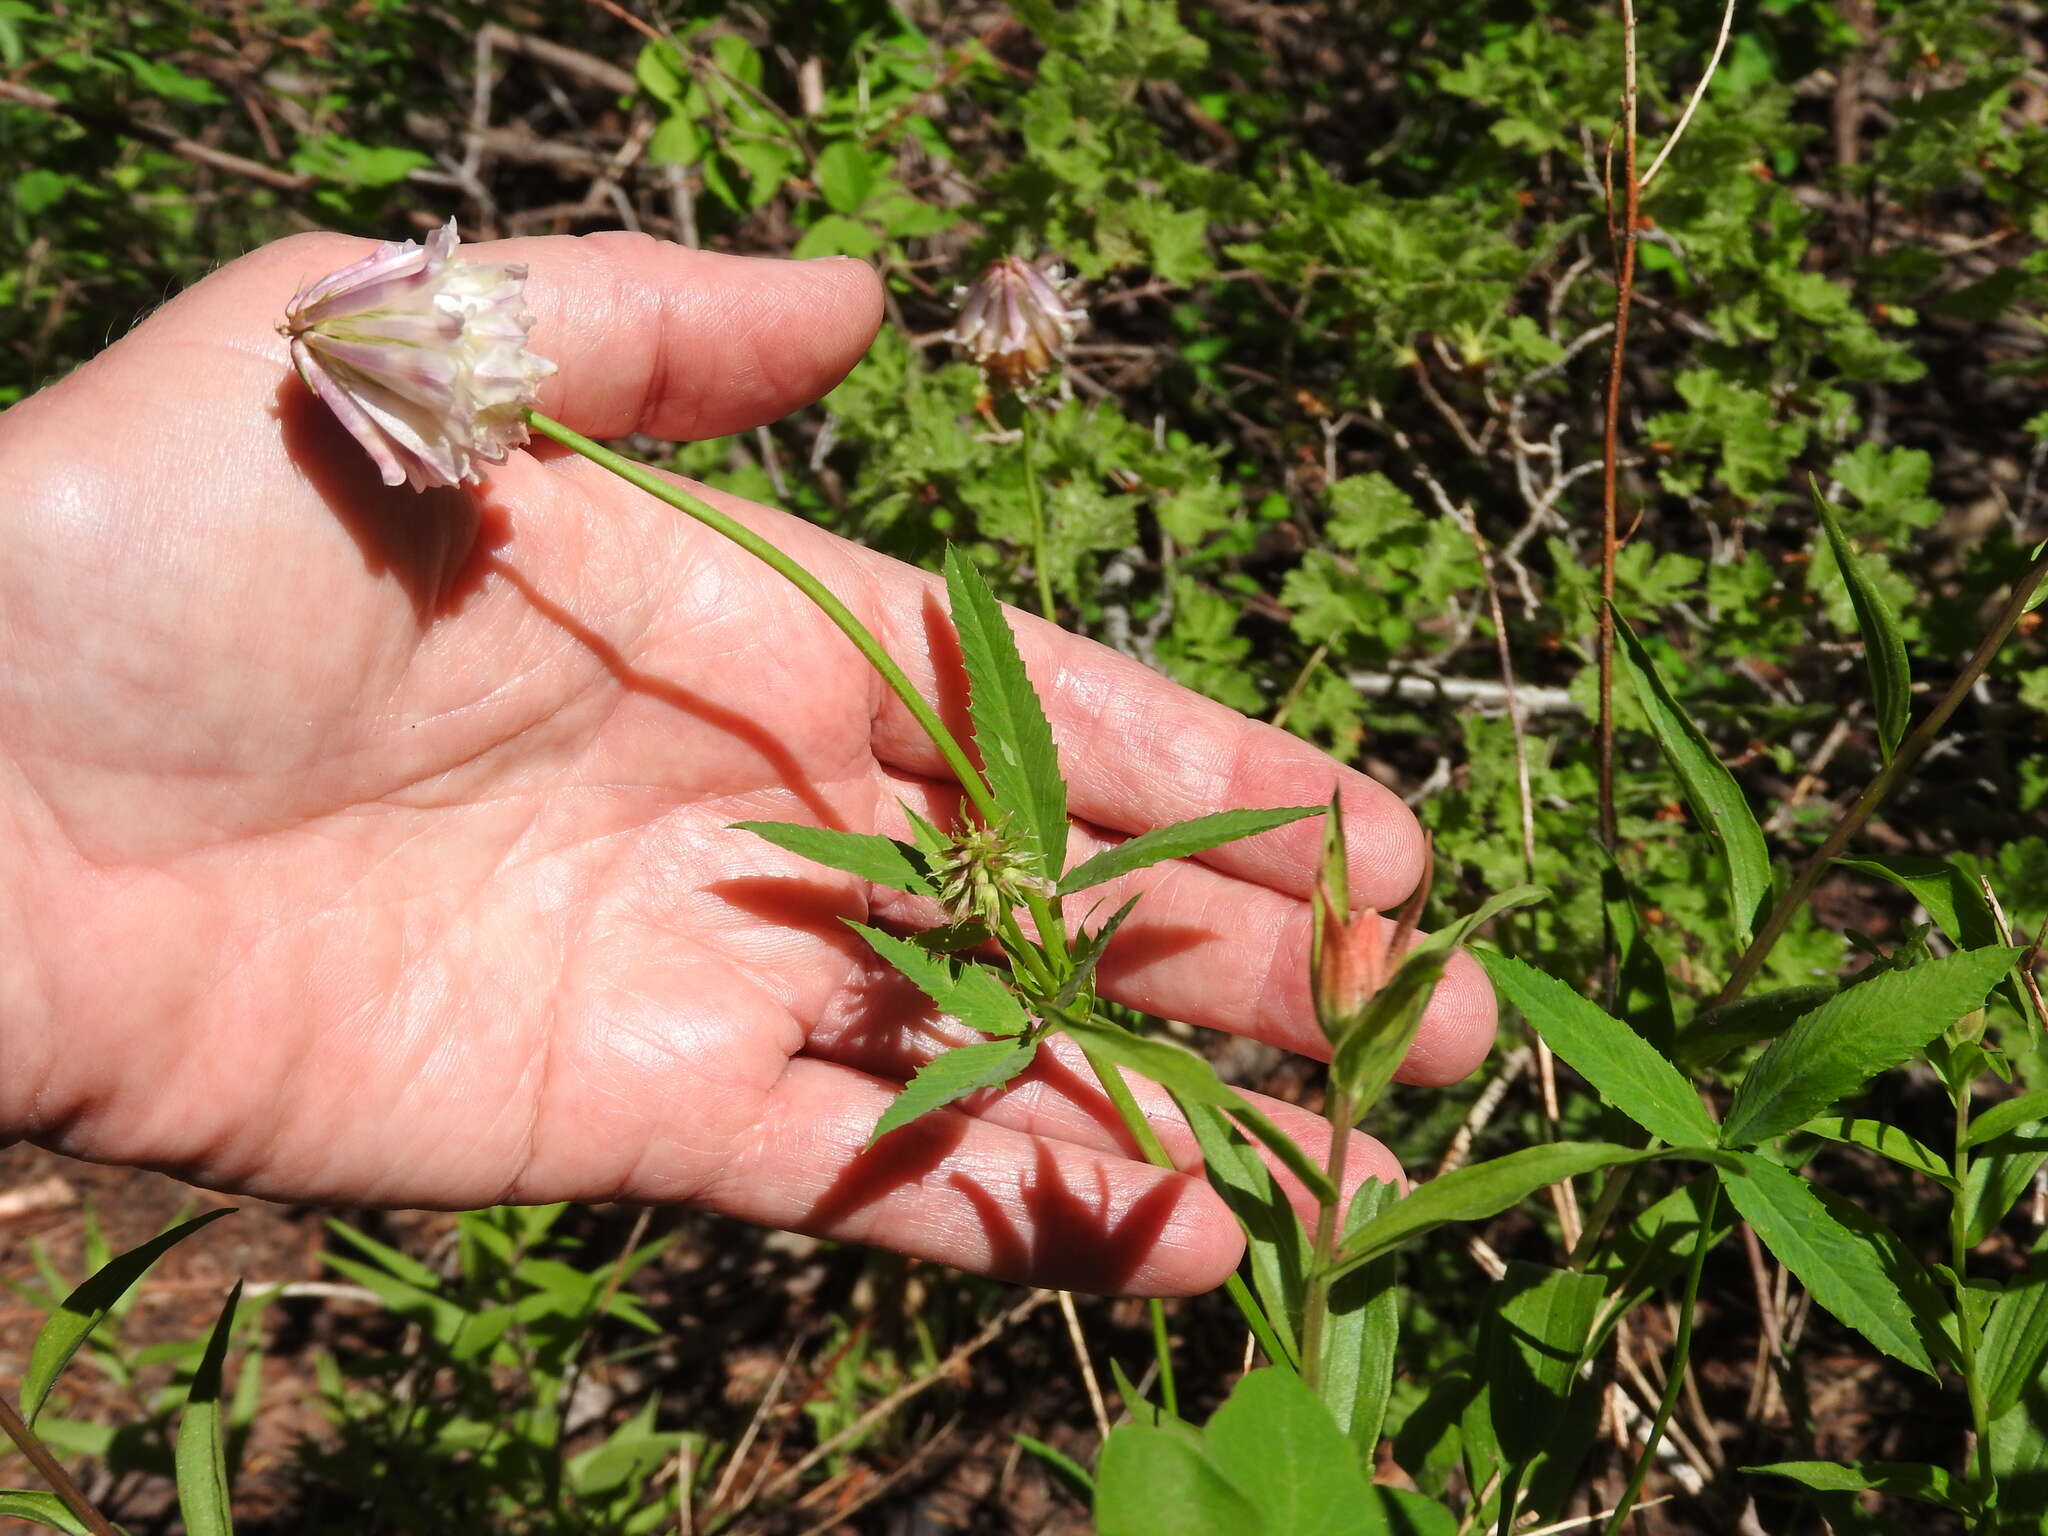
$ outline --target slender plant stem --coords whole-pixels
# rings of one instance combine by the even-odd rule
[[[116,1529],[96,1508],[39,1438],[4,1397],[0,1397],[0,1427],[65,1506],[93,1536],[118,1536]]]
[[[1056,622],[1057,608],[1052,588],[1046,550],[1046,528],[1042,493],[1035,462],[1036,434],[1036,416],[1032,406],[1024,404],[1021,424],[1022,464],[1031,523],[1032,555],[1041,615],[1049,621]]]
[[[1956,1294],[1957,1330],[1963,1374],[1976,1442],[1978,1498],[1980,1506],[1988,1504],[1996,1488],[1991,1454],[1988,1402],[1977,1358],[1977,1334],[1964,1293],[1968,1247],[1968,1209],[1965,1202],[1969,1173],[1968,1135],[1971,1111],[1971,1085],[1966,1081],[1955,1090],[1955,1136],[1952,1164],[1955,1185],[1950,1202],[1950,1267]],[[1995,1529],[1995,1518],[1982,1529]]]
[[[1158,1364],[1162,1405],[1166,1413],[1178,1417],[1178,1397],[1171,1350],[1171,1342],[1164,1305],[1160,1298],[1149,1298],[1149,1309],[1152,1326],[1156,1360]]]
[[[866,626],[816,577],[767,539],[692,494],[673,485],[648,468],[533,410],[527,414],[533,428],[734,542],[798,587],[862,653],[928,736],[956,776],[964,793],[989,825],[1000,824],[1000,812],[976,768],[956,738]]]
[[[1710,1169],[1706,1175],[1709,1184],[1687,1274],[1680,1316],[1665,1389],[1626,1488],[1605,1531],[1605,1536],[1617,1536],[1635,1505],[1682,1388],[1688,1366],[1698,1294],[1706,1254],[1712,1245],[1720,1190],[1718,1173]]]
[[[1601,534],[1601,606],[1597,631],[1598,703],[1597,746],[1599,835],[1611,853],[1617,844],[1614,768],[1615,723],[1613,709],[1614,601],[1618,547],[1618,474],[1621,398],[1636,257],[1640,190],[1636,167],[1637,137],[1637,91],[1635,21],[1632,0],[1621,0],[1624,56],[1622,209],[1618,225],[1613,223],[1612,187],[1609,192],[1610,234],[1615,248],[1616,276],[1615,316],[1606,396],[1603,441],[1603,492]]]
[[[1301,1338],[1301,1377],[1311,1391],[1320,1391],[1323,1373],[1323,1351],[1329,1301],[1339,1236],[1342,1178],[1354,1116],[1354,1106],[1351,1096],[1332,1086],[1326,1113],[1331,1127],[1331,1139],[1325,1166],[1332,1193],[1320,1201],[1308,1276],[1304,1290]]]
[[[1822,875],[1892,791],[1909,774],[1966,697],[2025,612],[2030,599],[2048,574],[2048,548],[2042,550],[2019,580],[1974,652],[1932,710],[1923,718],[1802,867],[1782,898],[1775,904],[1712,1006],[1722,1007],[1736,1000],[1760,971],[1769,954]]]

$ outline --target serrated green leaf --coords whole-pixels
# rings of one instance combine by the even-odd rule
[[[1553,1183],[1606,1168],[1673,1156],[1723,1162],[1726,1156],[1693,1149],[1669,1151],[1639,1149],[1614,1144],[1563,1141],[1530,1147],[1432,1179],[1352,1235],[1341,1247],[1339,1273],[1344,1273],[1412,1238],[1446,1223],[1476,1220],[1493,1216],[1530,1194]]]
[[[1783,1477],[1819,1492],[1871,1492],[1932,1504],[1960,1513],[1969,1513],[1973,1507],[1951,1473],[1938,1466],[1915,1463],[1842,1463],[1819,1461],[1803,1461],[1744,1467],[1743,1473]]]
[[[227,1471],[220,1408],[223,1367],[242,1287],[238,1281],[231,1291],[208,1340],[202,1360],[192,1380],[179,1427],[175,1453],[176,1482],[181,1516],[189,1536],[232,1536],[232,1503]]]
[[[1884,760],[1889,763],[1905,733],[1910,716],[1910,671],[1905,644],[1896,613],[1861,565],[1843,533],[1837,519],[1814,480],[1812,489],[1815,505],[1835,559],[1845,582],[1863,641],[1876,715],[1880,748]]]
[[[1675,1145],[1712,1146],[1719,1132],[1697,1094],[1673,1066],[1641,1036],[1560,981],[1516,959],[1481,950],[1477,955],[1502,998],[1520,1010],[1560,1059],[1591,1084],[1600,1097],[1658,1137]]]
[[[1949,1164],[1902,1129],[1878,1120],[1831,1116],[1810,1121],[1799,1127],[1800,1132],[1843,1144],[1861,1147],[1933,1180],[1951,1190],[1958,1188]]]
[[[793,823],[749,821],[731,824],[731,830],[747,831],[787,851],[885,888],[926,896],[936,896],[924,855],[911,845],[876,835],[854,833]]]
[[[991,969],[971,962],[961,963],[858,922],[846,921],[880,954],[930,998],[942,1014],[949,1016],[985,1035],[1004,1037],[1022,1034],[1032,1023],[1021,1002]]]
[[[977,1092],[1004,1085],[1025,1068],[1036,1054],[1036,1045],[1012,1040],[997,1040],[961,1047],[937,1056],[920,1068],[882,1114],[869,1138],[869,1145],[929,1112]]]
[[[1982,1003],[1992,986],[2009,969],[2018,952],[2010,947],[1958,952],[1906,970],[1890,971],[1840,992],[1803,1017],[1773,1043],[1749,1070],[1738,1088],[1721,1132],[1724,1145],[1751,1146],[1813,1119],[1877,1074],[1905,1061]]]
[[[1901,1287],[1901,1278],[1919,1265],[1888,1230],[1852,1206],[1829,1207],[1810,1183],[1768,1159],[1743,1152],[1739,1172],[1725,1181],[1729,1198],[1760,1239],[1808,1290],[1813,1300],[1887,1354],[1932,1376],[1936,1365]],[[1922,1268],[1908,1286],[1938,1315],[1946,1310]]]
[[[1297,1144],[1234,1090],[1221,1082],[1209,1062],[1173,1045],[1134,1036],[1120,1029],[1090,1020],[1066,1018],[1060,1024],[1088,1053],[1132,1070],[1166,1088],[1182,1104],[1208,1105],[1226,1112],[1243,1127],[1247,1134],[1267,1147],[1316,1199],[1335,1198],[1335,1191],[1323,1169],[1317,1166]]]
[[[1200,817],[1149,831],[1096,854],[1067,873],[1059,882],[1059,894],[1069,895],[1163,861],[1183,857],[1322,813],[1324,806],[1254,810],[1233,810]]]
[[[969,711],[988,788],[1000,809],[1017,820],[1017,830],[1048,879],[1057,879],[1064,866],[1068,832],[1066,792],[1048,722],[1023,665],[1013,633],[981,574],[950,545],[944,563],[951,613],[969,683]]]
[[[19,1400],[23,1417],[33,1424],[59,1374],[126,1292],[137,1283],[167,1250],[234,1210],[230,1207],[205,1213],[115,1257],[69,1293],[40,1330],[31,1349],[29,1363],[21,1381]]]
[[[1965,1148],[1974,1148],[1997,1139],[2032,1123],[2048,1117],[2048,1089],[2030,1092],[1992,1106],[1972,1119],[1964,1141]]]
[[[1657,740],[1699,825],[1720,847],[1737,931],[1745,943],[1771,887],[1769,854],[1763,834],[1737,781],[1679,705],[1626,620],[1617,611],[1613,615],[1620,660]]]

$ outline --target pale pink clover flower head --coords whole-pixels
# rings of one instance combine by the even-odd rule
[[[526,347],[533,317],[522,310],[526,266],[472,261],[460,257],[453,218],[424,241],[384,242],[371,255],[298,289],[279,331],[289,339],[292,364],[307,385],[369,453],[387,486],[409,483],[415,490],[480,482],[479,461],[497,464],[528,439],[526,413],[536,402],[539,382],[557,370]]]
[[[948,338],[968,350],[990,384],[1027,397],[1039,391],[1053,375],[1088,315],[1060,267],[1041,268],[1013,255],[997,259],[968,290]]]

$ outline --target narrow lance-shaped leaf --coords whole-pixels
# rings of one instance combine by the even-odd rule
[[[2048,1117],[2048,1088],[2030,1092],[1992,1106],[1971,1120],[1964,1144],[1966,1148],[1973,1148],[1997,1139],[2034,1122]]]
[[[1623,666],[1694,817],[1721,848],[1736,925],[1745,940],[1770,889],[1770,862],[1763,834],[1737,781],[1679,705],[1626,620],[1616,610],[1613,615]]]
[[[1889,763],[1906,731],[1910,715],[1910,672],[1906,648],[1897,617],[1890,604],[1865,571],[1843,533],[1832,508],[1822,496],[1817,481],[1811,483],[1815,504],[1836,563],[1842,573],[1862,638],[1875,708],[1881,754]]]
[[[1779,1463],[1741,1468],[1744,1473],[1787,1478],[1817,1492],[1874,1492],[1931,1504],[1959,1513],[1969,1513],[1973,1507],[1967,1492],[1945,1468],[1921,1463],[1847,1463],[1809,1461]]]
[[[793,823],[751,821],[732,824],[732,830],[744,830],[800,856],[883,887],[924,896],[936,895],[922,854],[912,846],[876,835],[854,833]]]
[[[221,1419],[221,1398],[223,1367],[242,1288],[238,1281],[231,1291],[210,1336],[190,1388],[178,1431],[175,1465],[180,1512],[189,1536],[232,1536],[231,1500]]]
[[[1333,1418],[1368,1465],[1378,1443],[1392,1389],[1399,1327],[1399,1295],[1396,1279],[1397,1256],[1390,1253],[1347,1274],[1330,1288],[1320,1393]],[[1395,1185],[1369,1179],[1354,1192],[1345,1215],[1345,1237],[1362,1228],[1401,1198]]]
[[[1298,1358],[1298,1332],[1310,1259],[1307,1233],[1266,1163],[1218,1107],[1187,1101],[1182,1110],[1201,1150],[1208,1180],[1239,1220],[1245,1235],[1252,1282],[1268,1322],[1292,1360]]]
[[[1058,887],[1061,895],[1071,894],[1170,859],[1184,857],[1323,813],[1325,806],[1229,810],[1150,830],[1094,855],[1066,873]]]
[[[66,1533],[70,1536],[90,1536],[89,1530],[55,1494],[38,1490],[0,1489],[0,1518],[20,1520]]]
[[[1674,1058],[1681,1071],[1697,1071],[1746,1046],[1777,1037],[1799,1019],[1833,996],[1839,989],[1833,985],[1817,984],[1785,988],[1700,1013],[1679,1038]]]
[[[1077,1018],[1062,1018],[1060,1026],[1090,1053],[1137,1072],[1162,1086],[1184,1103],[1209,1105],[1228,1113],[1254,1139],[1267,1147],[1307,1188],[1316,1199],[1335,1198],[1335,1191],[1324,1170],[1262,1113],[1217,1077],[1214,1068],[1205,1060],[1175,1046],[1134,1036],[1119,1028]]]
[[[1566,1141],[1525,1148],[1429,1181],[1348,1238],[1340,1250],[1340,1274],[1412,1238],[1448,1222],[1484,1219],[1499,1213],[1540,1188],[1604,1168],[1669,1157],[1697,1158],[1720,1164],[1727,1155],[1696,1150],[1656,1151],[1611,1144]]]
[[[870,1136],[870,1145],[897,1129],[930,1112],[972,1094],[1006,1084],[1028,1065],[1036,1053],[1036,1045],[1005,1039],[964,1046],[939,1055],[921,1067],[882,1114]]]
[[[72,1291],[41,1329],[31,1349],[29,1365],[20,1385],[19,1398],[23,1417],[33,1424],[59,1374],[112,1308],[168,1249],[234,1210],[225,1207],[196,1217],[114,1258]]]
[[[1052,1006],[1057,1009],[1069,1008],[1079,999],[1084,988],[1091,987],[1097,966],[1116,932],[1135,907],[1139,898],[1134,895],[1095,930],[1081,934],[1072,950],[1073,969],[1054,997]]]
[[[990,969],[971,963],[957,963],[915,944],[848,919],[848,923],[887,961],[912,981],[944,1013],[988,1036],[1015,1036],[1030,1028],[1030,1018],[1017,998]]]
[[[1899,1065],[1984,1001],[1992,985],[2009,969],[2017,950],[1998,948],[1959,952],[1904,970],[1890,971],[1842,991],[1799,1020],[1764,1052],[1741,1082],[1723,1126],[1723,1141],[1730,1146],[1754,1145],[1815,1117],[1878,1073]]]
[[[1606,1291],[1605,1281],[1596,1275],[1513,1260],[1502,1280],[1489,1290],[1495,1310],[1488,1320],[1488,1362],[1489,1407],[1497,1441],[1508,1460],[1524,1466],[1547,1447],[1554,1431],[1563,1421],[1576,1370]]]
[[[943,562],[950,608],[969,682],[969,709],[975,742],[991,794],[1000,808],[1017,819],[1018,830],[1040,861],[1044,877],[1056,880],[1064,866],[1068,831],[1066,793],[1049,724],[1026,672],[1011,629],[981,574],[950,545]]]
[[[1952,1189],[1957,1187],[1950,1165],[1904,1130],[1880,1120],[1831,1116],[1810,1121],[1798,1128],[1801,1132],[1843,1144],[1861,1147]]]
[[[1989,1418],[1996,1419],[2017,1406],[2025,1392],[2041,1378],[2044,1361],[2048,1361],[2048,1273],[2043,1272],[2037,1257],[2035,1272],[2008,1286],[1995,1302],[1977,1353],[1985,1382]]]
[[[1510,957],[1479,950],[1478,956],[1503,999],[1521,1011],[1554,1052],[1592,1085],[1600,1096],[1660,1139],[1678,1145],[1712,1146],[1719,1132],[1697,1094],[1672,1065],[1641,1036],[1560,981]]]
[[[1973,1149],[1962,1201],[1966,1214],[1963,1238],[1970,1248],[1985,1240],[2029,1189],[2036,1174],[2048,1160],[2048,1123],[2035,1119]]]
[[[1830,1208],[1807,1181],[1764,1157],[1740,1153],[1740,1171],[1725,1182],[1729,1198],[1760,1239],[1806,1288],[1816,1302],[1891,1357],[1933,1376],[1936,1364],[1905,1292],[1910,1290],[1935,1316],[1945,1311],[1932,1281],[1893,1234],[1852,1206]]]

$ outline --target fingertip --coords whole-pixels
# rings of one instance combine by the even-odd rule
[[[1362,775],[1345,796],[1343,823],[1347,856],[1347,873],[1356,909],[1388,910],[1404,903],[1421,883],[1427,858],[1427,837],[1412,811],[1390,789]]]
[[[1492,986],[1482,967],[1468,952],[1454,952],[1428,1003],[1413,1046],[1398,1075],[1402,1082],[1425,1086],[1444,1086],[1463,1080],[1483,1062],[1492,1047],[1497,1027],[1497,1005]]]

